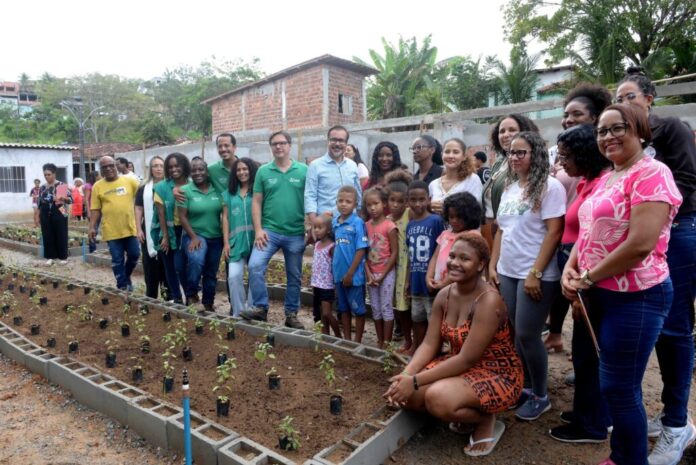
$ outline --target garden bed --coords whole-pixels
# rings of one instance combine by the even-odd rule
[[[359,360],[356,356],[378,361],[384,355],[381,351],[327,337],[317,351],[311,332],[279,329],[275,332],[278,343],[272,351],[277,358],[260,363],[254,356],[254,351],[267,329],[238,323],[237,338],[228,342],[224,336],[229,321],[213,317],[200,319],[205,325],[202,335],[196,334],[194,328],[195,317],[183,313],[180,306],[173,310],[171,322],[162,321],[162,310],[151,301],[149,314],[139,315],[139,301],[132,300],[128,312],[124,313],[124,297],[95,289],[87,296],[79,286],[69,291],[63,281],[54,290],[51,279],[40,285],[33,299],[28,294],[38,278],[20,274],[14,278],[9,274],[2,276],[2,289],[7,290],[8,284],[14,284],[14,290],[3,292],[4,304],[11,306],[3,321],[38,346],[45,347],[48,337],[55,337],[56,347],[47,350],[56,355],[67,355],[69,338],[79,341],[79,352],[69,355],[82,363],[98,368],[103,374],[132,383],[132,369],[136,364],[143,368],[143,379],[135,384],[138,389],[178,405],[181,401],[180,372],[186,366],[190,375],[192,408],[204,416],[214,419],[217,394],[211,391],[216,384],[216,356],[221,351],[236,359],[237,368],[232,370],[230,416],[216,418],[220,424],[298,462],[318,454],[323,450],[337,453],[336,441],[352,432],[360,439],[345,439],[338,444],[355,451],[366,433],[381,431],[381,426],[361,424],[375,415],[383,405],[380,395],[388,385],[380,364]],[[171,394],[162,394],[163,354],[168,345],[161,338],[177,329],[189,340],[194,354],[191,362],[182,362],[179,346],[174,351],[177,357],[174,361],[176,377],[175,388]],[[298,451],[286,452],[279,449],[277,426],[285,416],[291,416],[302,446]],[[335,361],[336,383],[330,388],[318,367],[328,346]],[[344,398],[343,413],[337,416],[329,414],[329,398],[338,388]],[[281,389],[269,391],[266,372],[274,366],[281,377]],[[117,353],[115,368],[105,368],[107,347]],[[148,335],[151,348],[150,354],[140,354],[140,336]],[[131,336],[122,338],[118,320],[130,322]],[[307,348],[284,345],[283,341],[294,336]],[[32,336],[30,328],[32,324],[41,324],[40,333]],[[99,321],[104,318],[109,321],[106,329],[99,329]],[[20,325],[12,324],[15,316],[24,318]],[[38,297],[47,297],[48,303],[40,304]],[[101,297],[109,297],[109,304],[102,304]],[[69,305],[74,306],[69,314],[63,310]],[[25,293],[20,292],[20,285],[26,286]],[[91,310],[91,320],[84,319]]]
[[[33,226],[8,225],[1,229],[0,230],[0,238],[4,238],[13,241],[26,243],[32,245],[39,245],[41,242],[41,229]],[[87,238],[86,233],[68,231],[68,248],[79,247],[82,245],[82,240]]]

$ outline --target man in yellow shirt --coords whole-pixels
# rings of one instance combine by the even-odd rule
[[[93,185],[91,197],[89,239],[94,242],[96,235],[96,226],[101,218],[102,239],[107,241],[112,259],[112,269],[115,276],[118,288],[122,290],[133,291],[131,276],[140,256],[140,249],[136,234],[134,206],[135,195],[139,185],[138,179],[131,176],[119,176],[115,161],[112,157],[104,156],[98,161],[102,178]]]

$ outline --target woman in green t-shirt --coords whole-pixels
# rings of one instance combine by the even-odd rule
[[[228,262],[228,287],[231,304],[231,314],[238,317],[241,312],[247,308],[247,300],[243,281],[244,269],[252,250],[255,237],[251,211],[252,207],[252,191],[258,164],[250,158],[241,158],[234,162],[231,168],[228,190],[222,193],[223,201],[223,208],[222,223],[224,239],[223,253]]]
[[[182,248],[187,258],[186,279],[184,287],[187,305],[198,302],[199,285],[202,277],[202,302],[206,311],[214,311],[214,301],[218,268],[223,247],[223,238],[221,221],[222,205],[222,199],[220,193],[210,184],[206,162],[200,157],[193,157],[191,164],[191,174],[192,182],[182,187],[181,192],[184,196],[184,202],[177,202],[177,210],[182,227],[186,233],[183,237]]]

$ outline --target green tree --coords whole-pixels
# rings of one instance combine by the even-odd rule
[[[447,60],[447,72],[442,84],[446,95],[445,99],[453,108],[459,111],[487,106],[490,92],[494,90],[494,78],[491,73],[492,64],[495,63],[495,57],[486,57],[482,64],[482,57],[475,60],[468,56],[458,56]]]
[[[493,62],[495,78],[493,87],[496,95],[497,104],[508,104],[525,102],[533,98],[539,77],[536,70],[539,59],[539,55],[528,56],[522,47],[513,47],[510,56],[510,66],[506,65],[498,59]]]
[[[150,143],[157,143],[165,145],[173,142],[174,140],[170,132],[170,125],[165,121],[163,117],[155,113],[153,113],[144,119],[141,129],[140,128],[143,142]]]
[[[570,56],[584,75],[605,83],[614,82],[621,76],[623,67],[628,63],[650,67],[655,71],[670,75],[693,71],[693,61],[686,58],[696,42],[696,3],[692,0],[643,0],[632,2],[621,0],[562,0],[557,4],[551,4],[543,0],[511,0],[505,8],[505,22],[509,27],[506,32],[509,41],[514,44],[536,38],[548,45],[549,63],[557,63]]]
[[[355,56],[353,61],[378,68],[379,74],[368,79],[367,106],[370,119],[386,119],[444,110],[445,105],[442,91],[439,87],[438,76],[436,68],[437,48],[431,45],[431,35],[425,38],[420,46],[416,38],[405,39],[401,38],[395,46],[382,37],[383,55],[370,48],[369,53],[372,63],[367,63]]]

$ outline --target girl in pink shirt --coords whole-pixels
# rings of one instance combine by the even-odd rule
[[[395,267],[398,255],[398,232],[395,224],[384,215],[388,199],[387,191],[378,186],[367,190],[363,196],[364,210],[370,218],[366,225],[370,247],[366,262],[366,275],[372,311],[378,342],[378,347],[383,349],[385,342],[391,342],[394,322],[393,305],[393,296],[395,280]]]

